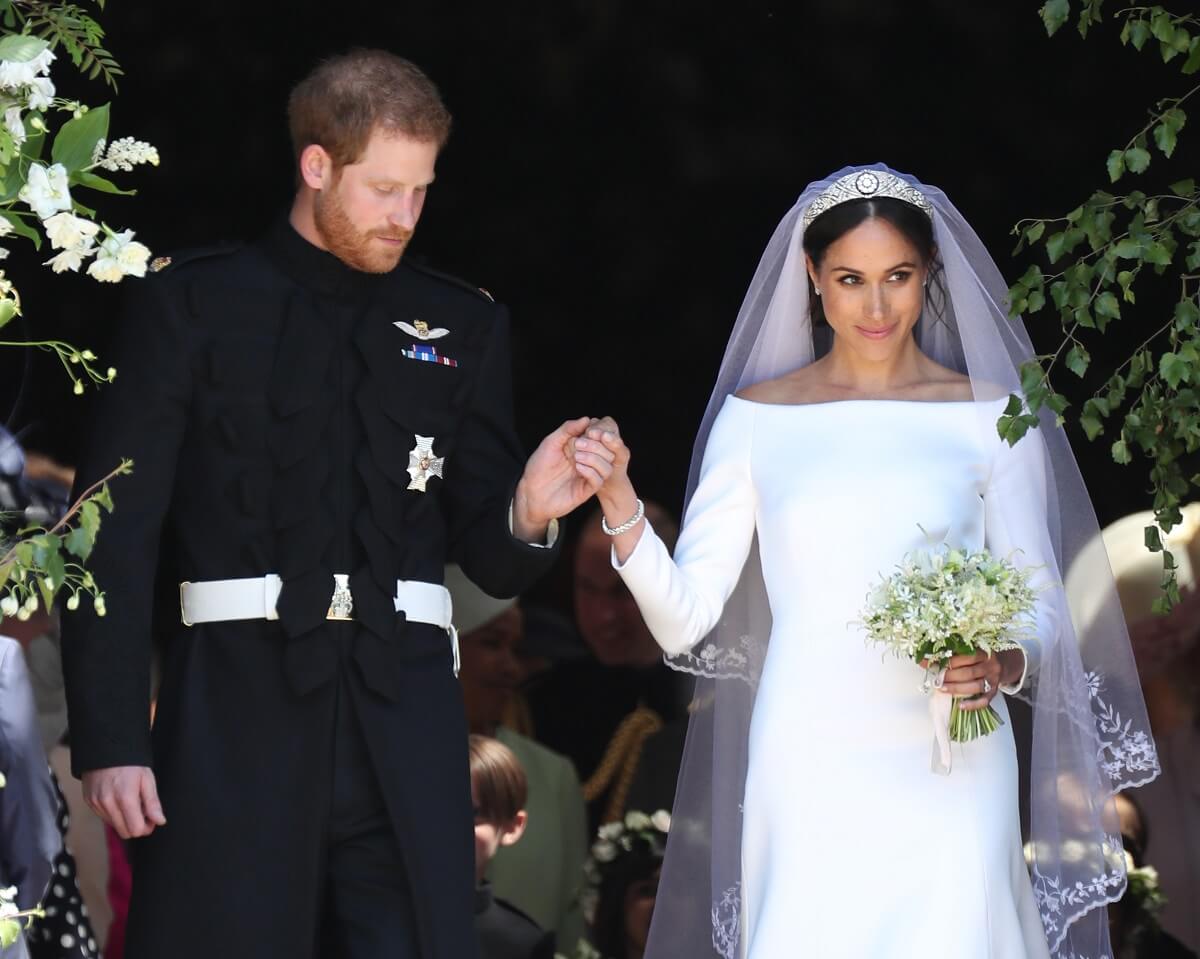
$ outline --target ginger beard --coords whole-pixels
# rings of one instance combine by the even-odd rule
[[[329,189],[316,191],[313,210],[314,225],[329,252],[354,269],[371,273],[388,273],[397,266],[414,232],[394,225],[380,230],[361,231],[350,218],[338,192],[340,173],[335,177]],[[382,243],[377,237],[401,241],[398,243]]]

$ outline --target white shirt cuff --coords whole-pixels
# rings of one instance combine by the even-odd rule
[[[526,544],[538,548],[553,548],[556,543],[559,533],[559,521],[556,519],[551,519],[548,524],[545,543],[540,543],[536,542]],[[510,500],[510,505],[508,511],[508,527],[510,534],[516,538],[513,529],[513,511],[514,505]]]

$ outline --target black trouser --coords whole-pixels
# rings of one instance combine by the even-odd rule
[[[319,954],[322,959],[415,959],[419,956],[415,919],[407,874],[351,698],[343,680],[338,683],[329,814],[326,836],[324,880],[325,892]]]

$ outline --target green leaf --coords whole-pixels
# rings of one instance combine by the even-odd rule
[[[1191,368],[1185,359],[1177,353],[1164,353],[1160,360],[1159,371],[1163,379],[1172,389],[1176,389],[1181,382],[1191,382]]]
[[[1128,259],[1140,259],[1142,255],[1142,244],[1135,239],[1127,237],[1117,242],[1114,248],[1114,251],[1117,257]]]
[[[1093,441],[1104,432],[1104,428],[1102,422],[1096,417],[1085,415],[1080,416],[1080,424],[1084,430],[1089,441]]]
[[[1107,161],[1107,169],[1111,182],[1117,182],[1125,172],[1125,158],[1124,151],[1120,150],[1113,150],[1110,154]]]
[[[1129,171],[1136,174],[1144,172],[1149,166],[1151,159],[1150,153],[1145,149],[1138,146],[1134,146],[1126,150],[1124,154],[1125,164]]]
[[[1047,0],[1039,11],[1048,35],[1053,36],[1069,18],[1070,12],[1070,0]]]
[[[1046,225],[1044,221],[1039,221],[1026,229],[1024,235],[1026,241],[1030,243],[1034,243],[1042,237]]]
[[[1168,247],[1162,242],[1154,242],[1144,251],[1144,260],[1149,263],[1159,266],[1165,266],[1170,265],[1172,258],[1172,254]]]
[[[50,44],[43,38],[25,34],[11,34],[0,40],[0,60],[4,60],[23,63],[32,60],[48,48]]]
[[[136,195],[136,190],[123,189],[106,179],[90,172],[77,172],[69,178],[72,184],[110,194],[129,196]]]
[[[1044,379],[1044,372],[1038,360],[1031,360],[1026,362],[1020,367],[1021,392],[1028,396],[1040,387]]]
[[[1189,270],[1195,270],[1200,269],[1200,239],[1189,245],[1189,254],[1186,260],[1186,265]]]
[[[1188,58],[1182,66],[1182,72],[1186,75],[1190,75],[1200,70],[1200,35],[1192,39]]]
[[[1176,146],[1177,140],[1176,130],[1164,123],[1161,123],[1154,127],[1153,134],[1155,142],[1161,152],[1168,157],[1172,156]]]
[[[1159,529],[1155,526],[1147,526],[1144,530],[1144,542],[1146,549],[1152,552],[1160,552],[1163,548]]]
[[[97,143],[108,136],[109,118],[109,104],[91,109],[78,119],[72,119],[63,125],[56,136],[52,148],[51,155],[53,162],[62,164],[69,173],[76,173],[91,164],[94,151]]]
[[[1085,374],[1090,363],[1090,356],[1087,350],[1081,344],[1075,343],[1067,355],[1065,361],[1066,367],[1077,376],[1081,377]]]
[[[1052,299],[1056,307],[1061,310],[1067,306],[1069,289],[1068,284],[1064,281],[1059,280],[1051,284],[1050,290]]]
[[[1192,196],[1195,192],[1196,184],[1194,179],[1189,178],[1177,182],[1170,185],[1170,190],[1178,196],[1187,198]]]
[[[66,549],[82,561],[87,561],[94,546],[95,536],[82,528],[78,527],[71,530],[65,538],[64,544]]]
[[[7,299],[0,299],[0,329],[8,324],[16,314],[17,305],[15,300]]]
[[[1116,319],[1120,318],[1120,308],[1119,303],[1115,295],[1111,291],[1106,291],[1097,298],[1095,305],[1095,311],[1098,315]]]
[[[1052,264],[1057,262],[1062,256],[1065,251],[1066,245],[1066,232],[1059,232],[1050,236],[1046,242],[1046,248],[1049,259]]]
[[[1169,43],[1174,39],[1175,27],[1169,13],[1161,7],[1156,7],[1150,25],[1153,37],[1163,43]]]
[[[1136,50],[1140,51],[1151,36],[1150,25],[1144,20],[1140,19],[1132,22],[1129,35],[1130,41]]]
[[[12,228],[12,233],[30,240],[34,245],[36,249],[40,251],[43,239],[42,234],[23,218],[13,213],[11,213],[3,218],[7,220]]]
[[[1186,334],[1194,331],[1200,319],[1200,307],[1194,299],[1182,299],[1176,306],[1174,314],[1175,328],[1177,332]]]
[[[1045,295],[1039,290],[1034,290],[1029,295],[1027,299],[1026,313],[1035,313],[1041,310],[1045,304]]]

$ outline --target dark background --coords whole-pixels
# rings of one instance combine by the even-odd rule
[[[983,5],[953,1],[841,0],[674,4],[612,0],[459,4],[389,2],[189,4],[112,1],[102,15],[111,49],[125,69],[109,135],[148,139],[160,149],[163,165],[114,177],[140,190],[131,200],[81,193],[113,227],[133,227],[156,254],[254,236],[289,203],[293,176],[283,108],[289,87],[321,57],[356,45],[383,46],[419,62],[440,86],[456,121],[410,254],[490,290],[513,311],[516,395],[521,433],[529,446],[568,416],[616,415],[634,452],[633,476],[643,494],[679,508],[694,436],[737,308],[770,233],[806,183],[846,164],[881,161],[943,188],[980,233],[1011,280],[1028,264],[1010,257],[1016,218],[1064,214],[1105,182],[1104,157],[1140,128],[1153,101],[1188,89],[1175,64],[1119,46],[1111,23],[1085,42],[1071,29],[1047,39],[1033,0]],[[19,250],[8,264],[24,296],[27,329],[14,322],[6,334],[67,337],[104,355],[120,292],[83,277],[53,275]],[[0,400],[29,445],[71,461],[89,398],[75,398],[53,359],[0,350]],[[1107,438],[1089,445],[1080,436],[1075,444],[1102,523],[1148,505],[1145,465],[1120,468],[1109,462]],[[1100,367],[1161,323],[1176,289],[1164,286],[1159,299],[1146,290],[1106,345],[1091,345]],[[69,63],[54,69],[61,92],[97,105],[111,96],[102,84],[70,80]],[[1169,167],[1157,158],[1141,189],[1182,178],[1196,165],[1177,160]],[[1057,319],[1042,313],[1029,324],[1039,350],[1056,347]],[[1063,371],[1058,386],[1082,402],[1078,381]]]

